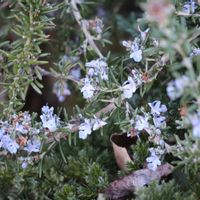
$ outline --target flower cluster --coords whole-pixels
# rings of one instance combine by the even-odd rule
[[[34,127],[32,127],[30,114],[27,112],[23,112],[25,113],[19,113],[21,114],[11,116],[10,120],[8,121],[1,121],[0,124],[0,148],[2,148],[7,152],[11,153],[12,154],[16,154],[18,150],[23,150],[27,152],[29,154],[33,152],[39,152],[41,143],[39,136],[40,130]]]
[[[86,72],[86,76],[83,80],[83,86],[81,89],[82,94],[83,92],[83,97],[86,99],[91,99],[94,95],[94,94],[97,89],[98,83],[99,83],[99,79],[105,81],[109,80],[108,79],[108,68],[107,64],[105,60],[101,58],[98,58],[100,59],[93,60],[85,64],[87,70]]]
[[[33,153],[37,153],[41,151],[41,144],[46,135],[44,129],[41,129],[41,123],[32,123],[32,119],[29,113],[27,112],[20,112],[22,113],[12,115],[8,121],[0,121],[0,149],[2,149],[6,155],[7,153],[16,154],[19,152],[23,153],[21,154],[23,155],[27,155],[27,157],[22,157],[19,159],[22,164],[22,168],[26,168],[28,164],[33,163],[34,159],[30,155]],[[42,126],[46,129],[51,132],[56,131],[59,125],[59,118],[55,115],[53,115],[53,107],[49,108],[48,106],[44,106],[43,108],[42,106],[42,114],[40,117],[42,121]]]
[[[145,130],[151,137],[156,135],[157,136],[159,137],[155,138],[154,137],[154,142],[158,144],[162,143],[164,141],[160,140],[160,138],[161,130],[165,128],[166,128],[166,117],[161,114],[164,113],[167,111],[167,107],[166,106],[161,104],[161,102],[156,100],[156,101],[153,102],[148,104],[151,109],[151,113],[145,112],[143,110],[143,115],[136,114],[135,120],[132,121],[132,125],[134,125],[135,129],[139,132],[143,130]],[[153,124],[150,122],[153,121]]]
[[[88,135],[90,135],[92,133],[92,129],[94,131],[98,129],[103,127],[103,126],[107,124],[105,121],[100,119],[96,117],[92,118],[94,119],[89,119],[85,118],[83,124],[82,122],[79,126],[79,138],[84,139],[86,139]]]
[[[157,100],[147,104],[150,108],[150,112],[145,112],[144,109],[141,109],[142,114],[136,114],[135,118],[130,120],[131,126],[134,127],[134,131],[139,137],[140,133],[140,132],[144,131],[149,135],[148,140],[152,143],[158,147],[154,148],[150,148],[149,150],[151,154],[146,160],[147,160],[148,164],[148,168],[155,171],[156,170],[158,165],[162,165],[159,159],[159,156],[164,154],[165,150],[165,143],[163,139],[162,138],[161,131],[166,128],[166,117],[162,115],[167,111],[167,107],[159,101]]]

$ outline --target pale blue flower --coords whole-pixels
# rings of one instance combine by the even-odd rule
[[[99,129],[100,128],[101,128],[107,124],[107,122],[104,122],[106,121],[100,119],[96,117],[95,118],[93,121],[93,129],[94,131]]]
[[[1,142],[0,147],[2,147],[6,150],[10,152],[11,154],[15,154],[19,148],[19,146],[14,139],[13,141],[9,135],[5,135],[1,138]]]
[[[35,152],[39,152],[40,151],[41,143],[38,139],[30,139],[32,140],[28,140],[26,147],[23,149],[25,150],[29,153]]]
[[[124,82],[123,87],[122,85],[123,97],[126,98],[131,98],[133,94],[133,92],[134,94],[137,88],[137,86],[133,78],[129,76],[128,75],[128,80]]]
[[[23,161],[21,166],[22,166],[23,169],[26,169],[28,167],[28,163],[25,161]]]
[[[93,97],[94,95],[95,89],[91,83],[89,79],[90,78],[85,78],[84,80],[84,84],[82,88],[81,89],[82,94],[83,92],[83,96],[85,99],[89,99]]]
[[[146,158],[147,163],[148,163],[147,165],[148,169],[153,170],[151,171],[156,171],[157,167],[162,164],[161,163],[161,162],[158,156],[157,156],[154,148],[150,148],[149,150],[151,154],[150,156]]]
[[[84,119],[84,122],[79,125],[79,138],[82,139],[86,139],[88,135],[90,135],[92,131],[92,124],[90,119]]]
[[[135,124],[135,129],[139,131],[146,130],[144,129],[149,129],[149,125],[148,118],[149,117],[145,116],[136,115]]]
[[[58,128],[58,127],[60,124],[60,120],[57,115],[52,114],[54,113],[54,109],[53,107],[49,108],[48,106],[43,106],[42,109],[42,115],[40,117],[42,121],[42,124],[44,128],[48,128],[50,132],[55,132]]]
[[[17,131],[21,133],[26,134],[28,133],[28,129],[26,128],[27,127],[22,124],[18,122],[17,122],[15,126],[15,131]]]
[[[188,2],[184,3],[183,8],[183,12],[189,14],[193,14],[195,11],[197,7],[196,3],[194,2],[196,1],[191,0]]]
[[[18,149],[19,149],[19,145],[16,143],[17,142],[13,140],[11,141],[8,143],[7,142],[6,149],[12,154],[16,154]]]
[[[161,106],[161,102],[157,100],[151,103],[148,103],[149,107],[150,105],[151,110],[151,114],[161,115],[159,114],[163,113],[167,111],[167,107],[163,104]]]
[[[124,41],[123,40],[122,45],[126,47],[129,52],[130,50],[130,58],[134,58],[132,59],[136,62],[140,62],[142,59],[142,51],[139,44],[140,40],[139,38],[135,38],[134,41]]]
[[[80,67],[75,67],[71,69],[69,75],[73,77],[75,80],[79,80],[81,76],[81,71]]]
[[[130,58],[134,58],[132,59],[136,62],[140,62],[142,59],[142,50],[140,49],[136,50],[135,50],[130,54]]]
[[[154,116],[153,119],[154,124],[156,128],[158,128],[162,129],[166,128],[166,121],[165,123],[166,117],[162,116]]]
[[[107,81],[108,79],[107,70],[108,72],[107,66],[108,68],[106,61],[104,59],[100,58],[99,59],[93,60],[89,62],[88,61],[85,65],[88,69],[88,73],[86,74],[90,77],[95,77],[97,81],[100,76],[101,80],[103,80]]]

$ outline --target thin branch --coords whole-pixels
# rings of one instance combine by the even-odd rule
[[[190,14],[182,12],[176,12],[176,15],[180,16],[189,17],[200,17],[200,14]]]
[[[114,100],[116,99],[113,99],[109,104],[97,112],[96,111],[95,115],[97,118],[101,117],[101,116],[106,114],[112,111],[116,108],[115,102]],[[48,143],[49,143],[56,140],[57,141],[58,141],[63,138],[66,138],[66,134],[59,132],[57,132],[56,135],[53,136],[48,138]],[[71,133],[74,133],[78,131],[79,129],[80,121],[78,120],[69,128],[68,126],[68,128]]]
[[[70,4],[72,9],[73,14],[77,22],[80,26],[88,42],[92,48],[100,58],[103,58],[104,57],[99,49],[95,43],[92,36],[91,35],[87,28],[87,25],[86,20],[83,19],[81,15],[77,6],[77,4],[76,0],[71,0]]]
[[[41,73],[42,76],[51,76],[55,78],[58,78],[62,76],[60,74],[56,74],[52,72],[46,70],[38,66],[36,66],[37,70]],[[79,81],[73,78],[74,77],[69,75],[65,77],[62,77],[63,79],[72,81],[78,85],[79,85]]]

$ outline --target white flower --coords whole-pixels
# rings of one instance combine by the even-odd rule
[[[23,161],[21,166],[22,166],[23,169],[26,169],[28,165],[29,164],[25,161]]]
[[[184,92],[185,88],[189,86],[190,82],[190,79],[186,76],[184,75],[176,79],[169,82],[167,88],[167,93],[170,99],[173,100],[177,99],[177,98],[181,97]]]
[[[146,158],[146,161],[149,163],[147,165],[148,169],[155,171],[156,171],[157,167],[157,166],[161,165],[161,162],[156,154],[155,149],[154,148],[150,148],[149,150],[151,154],[150,156]]]
[[[9,135],[4,135],[1,140],[0,148],[1,147],[2,147],[7,150],[12,154],[15,154],[19,148],[19,146],[16,142],[16,141],[11,139]]]
[[[101,79],[107,81],[108,79],[108,73],[107,75],[108,71],[107,73],[107,68],[102,68],[100,71],[100,75]]]
[[[123,93],[124,98],[131,98],[133,94],[134,92],[135,94],[136,88],[137,90],[136,84],[132,77],[129,76],[127,81],[125,81],[122,87]]]
[[[141,49],[133,51],[130,55],[130,58],[134,58],[132,59],[136,62],[140,62],[142,59],[142,50]]]
[[[39,152],[40,151],[41,143],[39,140],[35,139],[30,139],[32,140],[28,140],[26,147],[23,149],[30,153],[33,152]]]
[[[189,1],[191,2],[186,2],[183,7],[183,12],[189,14],[193,14],[195,11],[197,7],[195,2],[192,0]]]
[[[18,122],[17,122],[15,126],[15,131],[22,132],[20,133],[27,134],[28,132],[28,128],[27,130],[26,126],[23,125]]]
[[[55,132],[60,124],[60,121],[57,115],[53,115],[54,109],[53,107],[49,108],[48,106],[43,106],[42,109],[42,115],[40,117],[42,121],[43,128],[48,128],[50,132]]]
[[[107,64],[105,60],[101,58],[88,62],[84,65],[88,68],[88,73],[86,74],[90,77],[94,77],[99,78],[99,75],[101,79],[106,81],[108,80],[107,69]]]
[[[75,67],[71,69],[69,75],[73,77],[74,79],[79,80],[81,76],[81,71],[80,67]]]
[[[136,115],[135,124],[135,129],[139,131],[146,129],[148,129],[149,128],[148,117],[144,116]]]
[[[149,107],[150,105],[151,110],[151,114],[161,115],[159,114],[163,113],[167,111],[167,107],[164,105],[162,104],[161,106],[161,102],[157,100],[151,103],[148,103]]]
[[[17,151],[19,147],[20,146],[16,143],[17,142],[13,140],[8,143],[7,144],[6,148],[11,154],[15,154]]]
[[[90,135],[92,131],[92,125],[90,119],[85,119],[83,124],[82,122],[79,126],[79,138],[82,139],[86,139],[88,134],[89,135]]]
[[[94,122],[93,127],[93,129],[94,131],[98,129],[103,127],[103,126],[107,124],[107,122],[105,122],[105,121],[95,117],[93,124]]]
[[[85,78],[84,81],[84,85],[81,89],[82,94],[83,92],[83,96],[85,99],[89,99],[93,97],[95,90],[95,89],[92,84],[91,84],[89,79],[87,78]]]
[[[55,132],[57,129],[57,123],[55,118],[52,118],[48,120],[47,121],[43,120],[43,126],[44,128],[48,128],[50,132]]]
[[[156,128],[161,128],[162,129],[166,128],[166,124],[165,119],[167,119],[163,116],[154,116],[153,119],[154,124]]]
[[[126,47],[128,49],[126,50],[131,50],[131,47],[132,41],[122,41],[122,45]]]
[[[135,38],[135,40],[133,41],[124,41],[123,40],[122,45],[126,47],[129,52],[130,50],[130,58],[134,58],[132,59],[136,62],[140,62],[142,59],[142,50],[140,49],[139,42],[140,41],[139,38]]]

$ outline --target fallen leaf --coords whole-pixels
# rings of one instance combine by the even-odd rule
[[[129,170],[127,168],[127,163],[132,161],[128,153],[127,148],[129,146],[132,144],[136,143],[137,138],[135,137],[128,137],[126,133],[122,134],[112,134],[111,137],[111,141],[113,148],[114,153],[116,161],[116,162],[118,166],[121,170],[125,171]]]

